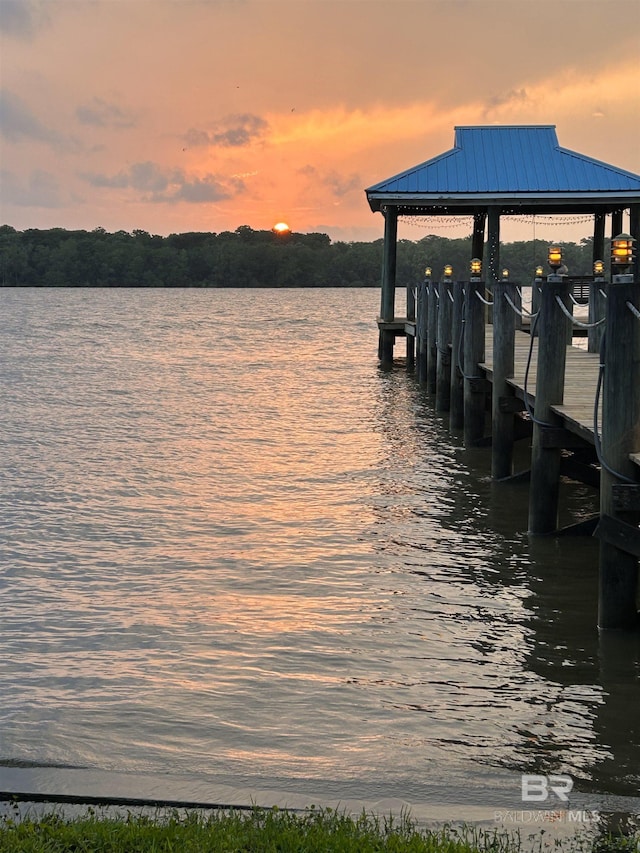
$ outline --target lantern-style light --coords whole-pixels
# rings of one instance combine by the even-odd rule
[[[444,267],[444,274],[445,278],[451,278],[453,271],[452,265],[447,263]]]
[[[537,279],[541,279],[544,273],[544,270],[542,265],[538,265],[535,270],[535,278]]]
[[[612,239],[611,250],[611,256],[612,266],[624,268],[634,263],[633,248],[634,239],[630,234],[622,233]]]
[[[504,280],[508,280],[509,278],[509,270],[506,268],[505,267],[502,271],[502,279]]]
[[[549,265],[554,272],[555,273],[562,265],[562,248],[559,246],[554,244],[548,248],[548,261]]]
[[[594,277],[600,278],[604,276],[604,262],[601,260],[596,260],[593,265],[593,269]]]
[[[424,274],[426,278],[430,279],[432,276],[432,268],[428,265],[425,269]]]
[[[477,258],[473,258],[470,263],[470,268],[471,276],[475,278],[481,276],[482,268],[482,263],[481,259]]]

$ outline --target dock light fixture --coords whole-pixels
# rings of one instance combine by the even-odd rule
[[[562,257],[563,253],[561,247],[555,244],[549,247],[548,252],[548,263],[555,274],[560,267],[561,267],[563,262]]]
[[[543,266],[542,265],[538,265],[535,270],[535,279],[537,280],[541,280],[543,276],[544,272]]]
[[[482,269],[482,263],[481,259],[477,258],[473,258],[470,263],[470,271],[472,279],[478,279],[481,277]]]
[[[634,239],[630,234],[622,233],[612,239],[611,256],[612,265],[618,268],[625,268],[634,263],[633,250]]]
[[[453,271],[452,265],[448,264],[447,263],[444,267],[444,277],[447,278],[451,278]]]
[[[593,271],[595,279],[602,279],[604,276],[604,262],[601,260],[595,260],[593,266]]]
[[[506,268],[505,267],[502,271],[502,281],[503,279],[505,281],[509,279],[509,270]]]
[[[424,273],[426,279],[431,279],[432,275],[432,269],[430,266],[426,266]]]

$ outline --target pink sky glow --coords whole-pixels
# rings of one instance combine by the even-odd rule
[[[554,124],[561,145],[636,173],[640,171],[640,4],[635,0],[307,0],[0,0],[0,166],[2,173],[0,221],[18,228],[142,229],[155,233],[234,230],[241,224],[264,230],[283,220],[295,231],[328,233],[334,240],[371,240],[382,236],[382,218],[368,209],[364,188],[451,148],[455,124]],[[534,229],[537,239],[576,240],[591,233],[591,223],[538,221]],[[465,237],[468,226],[430,228],[402,223],[399,236],[417,240],[429,233]],[[506,221],[504,240],[533,239],[532,223]]]

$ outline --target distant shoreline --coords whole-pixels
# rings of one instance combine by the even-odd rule
[[[160,236],[141,231],[108,233],[103,229],[69,231],[58,228],[46,230],[29,229],[20,231],[3,224],[0,228],[0,286],[180,288],[248,289],[317,288],[376,288],[380,286],[383,255],[383,238],[370,242],[332,242],[328,234],[261,231],[242,226],[232,232],[198,232]],[[418,241],[400,240],[397,245],[396,288],[415,287],[429,265],[437,279],[446,265],[452,265],[454,280],[467,279],[471,254],[471,236],[455,240],[429,234]],[[546,264],[546,245],[539,240],[500,245],[500,267],[509,269],[511,280],[524,284],[532,282],[537,264]],[[592,272],[591,242],[586,240],[578,244],[563,244],[564,258],[571,275],[588,275]]]

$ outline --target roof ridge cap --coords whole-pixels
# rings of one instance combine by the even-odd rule
[[[518,125],[520,124],[508,124],[504,125],[455,125],[453,130],[466,129],[485,129],[487,130],[496,129],[557,129],[557,125],[548,124],[544,125],[530,124]]]

